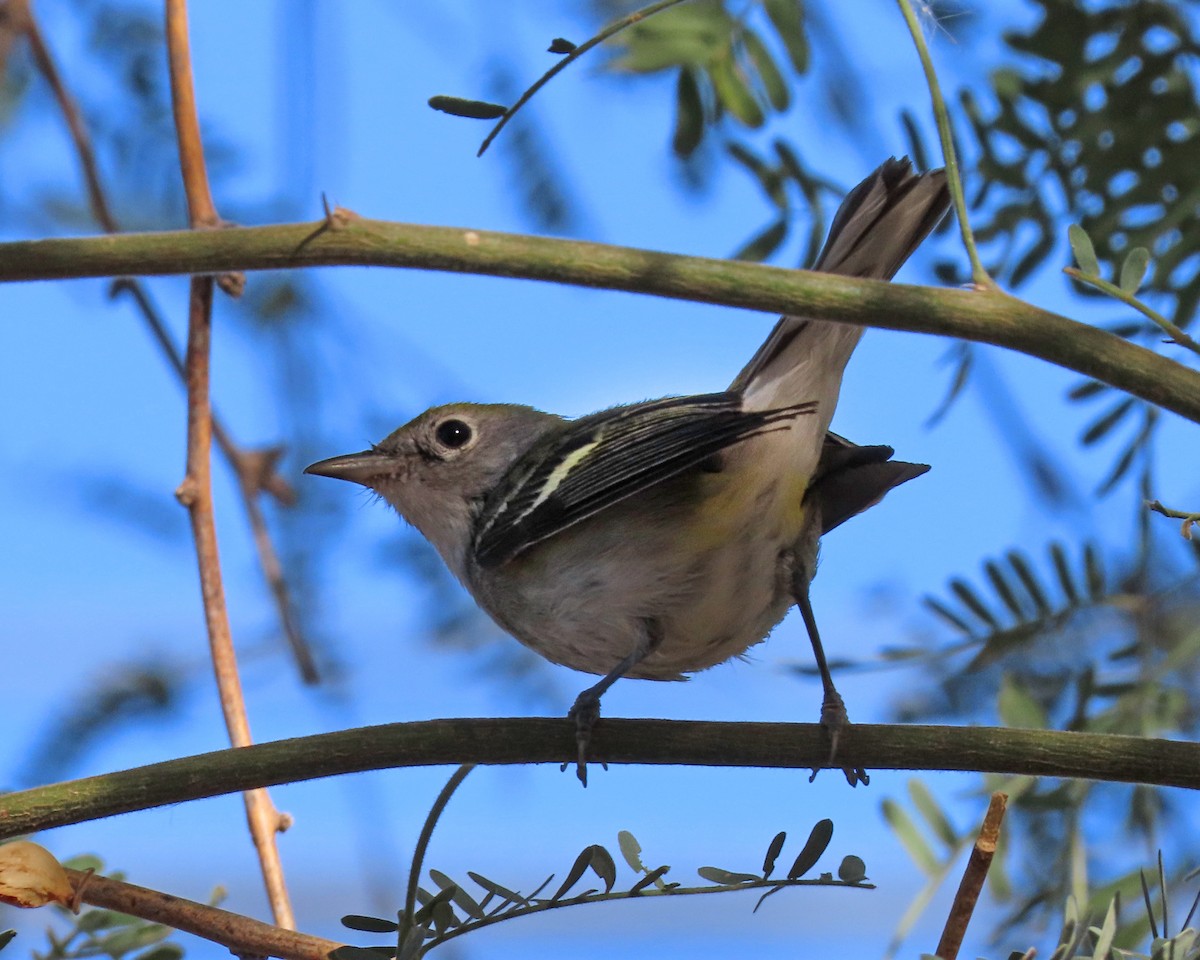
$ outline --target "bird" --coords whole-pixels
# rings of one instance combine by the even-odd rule
[[[783,316],[726,391],[619,405],[575,420],[514,404],[450,403],[427,410],[364,451],[325,459],[307,467],[305,473],[355,482],[374,491],[427,539],[475,601],[502,629],[548,660],[602,678],[579,694],[567,715],[575,728],[577,775],[586,787],[591,738],[603,694],[621,677],[674,681],[739,656],[766,638],[794,604],[801,611],[824,690],[819,722],[828,735],[832,767],[849,718],[828,666],[809,597],[821,536],[878,502],[891,489],[929,470],[927,465],[894,460],[891,446],[857,444],[829,431],[846,364],[864,328],[801,316]],[[950,206],[945,171],[915,172],[908,159],[889,158],[844,197],[812,270],[888,281],[939,222]],[[848,765],[842,769],[851,786],[870,781],[866,770]]]

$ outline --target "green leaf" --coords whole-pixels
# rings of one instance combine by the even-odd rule
[[[1108,385],[1099,381],[1088,380],[1070,390],[1067,398],[1073,401],[1078,401],[1095,396],[1109,389]]]
[[[957,833],[946,815],[923,781],[914,777],[909,780],[907,785],[910,798],[936,836],[950,849],[956,849],[959,839]]]
[[[745,80],[738,70],[731,52],[717,59],[709,65],[708,72],[718,99],[722,107],[731,114],[744,125],[751,128],[761,127],[765,120],[762,109]]]
[[[764,0],[764,8],[787,51],[790,60],[795,71],[802,74],[808,69],[809,49],[804,29],[804,17],[802,3],[798,0]]]
[[[788,222],[782,218],[776,221],[750,240],[732,255],[732,259],[753,262],[761,262],[774,253],[786,238],[788,229]]]
[[[993,630],[1001,630],[1001,624],[995,616],[982,602],[974,591],[965,581],[955,578],[949,585],[951,590],[960,601],[977,617]]]
[[[711,882],[723,885],[735,885],[750,882],[756,882],[761,879],[756,875],[745,873],[729,871],[720,868],[709,866],[702,866],[697,872],[699,876]]]
[[[955,613],[935,598],[931,596],[922,597],[922,603],[931,611],[949,623],[963,633],[969,636],[974,634],[974,629]]]
[[[896,835],[918,867],[928,876],[939,872],[940,864],[937,857],[908,814],[901,806],[891,799],[885,799],[882,804],[883,814]]]
[[[1091,445],[1106,436],[1133,408],[1135,402],[1133,398],[1127,397],[1116,404],[1106,413],[1097,418],[1084,432],[1081,438],[1081,443],[1085,446]]]
[[[380,918],[362,915],[346,915],[341,918],[342,925],[350,929],[366,932],[377,933],[395,933],[400,928],[396,922]]]
[[[548,48],[548,52],[555,54],[563,55],[572,53],[577,47],[575,43],[569,40],[560,37],[554,38]]]
[[[1077,263],[1080,270],[1086,275],[1098,277],[1100,270],[1093,243],[1084,229],[1079,224],[1072,224],[1068,229],[1068,238]]]
[[[1093,960],[1109,960],[1112,945],[1116,932],[1117,923],[1116,918],[1116,902],[1114,899],[1110,904],[1098,936],[1093,954]]]
[[[1144,247],[1138,246],[1129,251],[1122,264],[1119,276],[1119,286],[1122,291],[1132,294],[1137,292],[1143,281],[1149,264],[1149,251]]]
[[[616,880],[616,868],[615,863],[609,852],[604,846],[597,844],[592,846],[592,855],[590,863],[591,868],[605,884],[605,893],[611,892]]]
[[[482,888],[506,901],[528,905],[527,899],[518,893],[510,890],[482,875],[472,871],[467,871],[469,878]]]
[[[657,884],[661,889],[665,886],[660,879],[670,870],[669,866],[663,865],[649,872],[630,888],[630,893],[635,894],[640,893],[643,889],[652,884]]]
[[[487,120],[499,118],[507,113],[508,107],[499,104],[442,95],[430,97],[427,104],[435,110],[452,115],[466,118]]]
[[[424,904],[413,916],[413,923],[419,926],[432,922],[442,927],[449,925],[443,922],[445,918],[445,910],[449,909],[449,902],[458,888],[452,886],[441,890]]]
[[[696,74],[692,69],[684,67],[680,70],[677,82],[675,127],[672,140],[672,150],[678,157],[685,158],[690,157],[702,141],[705,130],[704,111]]]
[[[17,933],[14,929],[7,929],[9,930],[0,931],[0,950],[2,950],[16,937]]]
[[[174,932],[168,927],[153,922],[124,928],[98,939],[98,944],[103,951],[115,956],[141,949],[161,941]]]
[[[1065,550],[1060,543],[1055,542],[1050,545],[1050,553],[1060,585],[1067,600],[1069,606],[1074,607],[1078,605],[1080,600]]]
[[[557,901],[580,880],[590,867],[605,884],[605,893],[610,892],[615,881],[615,863],[607,850],[599,844],[592,844],[582,850],[573,863],[565,879],[551,899]]]
[[[838,877],[845,883],[860,883],[866,879],[866,871],[865,862],[860,858],[854,855],[847,855],[841,862],[838,869]]]
[[[640,873],[647,872],[641,858],[642,848],[632,833],[626,830],[618,831],[619,848],[625,860],[634,871]]]
[[[790,103],[790,93],[788,85],[770,53],[762,41],[755,32],[746,28],[741,37],[748,57],[759,77],[767,99],[776,110],[781,112],[787,110]]]
[[[1025,619],[1025,612],[1000,567],[995,561],[987,561],[984,566],[985,572],[994,590],[1019,623]]]
[[[832,820],[826,818],[817,822],[813,827],[803,848],[796,858],[788,872],[787,879],[796,879],[801,877],[813,867],[826,850],[832,838],[834,827]]]
[[[1000,718],[1007,727],[1022,729],[1044,729],[1046,725],[1046,718],[1041,706],[1029,694],[1026,690],[1019,686],[1010,674],[1006,673],[1003,677],[998,695],[998,710]]]
[[[1090,598],[1094,600],[1101,600],[1105,593],[1105,577],[1101,558],[1093,544],[1086,544],[1084,552],[1084,562],[1086,579]]]
[[[173,943],[164,943],[135,956],[133,960],[181,960],[184,956],[184,951],[182,947]]]
[[[1032,569],[1022,555],[1015,551],[1009,551],[1005,558],[1027,592],[1037,611],[1038,615],[1044,617],[1050,615],[1051,607],[1045,594],[1033,573]]]
[[[395,947],[386,948],[374,947],[361,947],[350,945],[343,945],[331,951],[329,955],[330,960],[384,960],[395,955]]]
[[[773,871],[775,867],[778,856],[781,851],[787,835],[785,831],[781,831],[775,835],[770,844],[764,857],[763,870],[763,879],[768,878]]]
[[[431,868],[428,874],[441,889],[455,888],[455,892],[452,898],[455,904],[466,914],[474,919],[482,919],[485,915],[483,908],[458,883],[442,872]]]

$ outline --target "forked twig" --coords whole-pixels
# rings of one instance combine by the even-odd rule
[[[212,304],[215,281],[211,275],[192,278],[190,288],[188,334],[185,368],[188,394],[187,459],[186,475],[176,495],[188,510],[195,543],[206,624],[223,713],[232,746],[245,747],[252,743],[224,595],[212,503],[211,476],[212,419],[209,404]],[[192,227],[215,227],[219,221],[210,191],[200,135],[190,57],[186,0],[166,0],[166,30],[173,113],[179,146],[180,162]],[[243,793],[250,831],[258,855],[276,925],[293,930],[295,925],[276,843],[277,833],[288,825],[287,819],[278,813],[264,788]]]

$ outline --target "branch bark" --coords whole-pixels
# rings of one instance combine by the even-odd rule
[[[0,840],[83,821],[262,787],[369,770],[475,762],[483,765],[575,762],[574,724],[558,718],[448,719],[367,727],[208,753],[0,796]],[[969,771],[1076,778],[1200,789],[1200,744],[1117,735],[978,727],[853,724],[843,736],[836,763],[870,769]],[[828,738],[818,724],[705,722],[606,718],[597,723],[592,755],[609,763],[809,769],[828,765]],[[575,790],[574,779],[562,779],[562,790]]]
[[[338,210],[324,222],[242,228],[0,243],[0,281],[201,273],[342,265],[375,265],[513,277],[625,291],[780,313],[802,314],[833,321],[950,336],[1006,347],[1091,376],[1200,424],[1200,372],[1105,332],[996,291],[940,289],[892,284],[734,261],[691,257],[577,241],[371,220]]]

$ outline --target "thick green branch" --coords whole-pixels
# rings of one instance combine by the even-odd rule
[[[1200,423],[1200,373],[1108,333],[1039,308],[999,292],[913,287],[733,261],[697,258],[576,241],[369,220],[338,210],[325,222],[192,232],[188,231],[0,243],[0,281],[135,275],[206,273],[336,265],[378,265],[514,277],[612,289],[782,313],[797,313],[834,321],[958,337],[1008,347],[1095,378]]]
[[[0,796],[0,840],[87,820],[255,788],[377,769],[473,762],[483,764],[573,763],[576,752],[574,725],[563,719],[447,719],[362,728],[214,752]],[[854,724],[841,740],[837,764],[874,769],[973,771],[1074,778],[1200,788],[1200,744],[1125,736],[977,727]],[[605,719],[596,726],[592,754],[610,763],[664,764],[805,769],[828,764],[828,740],[818,724],[700,722]],[[562,790],[576,790],[573,778],[562,778]]]

